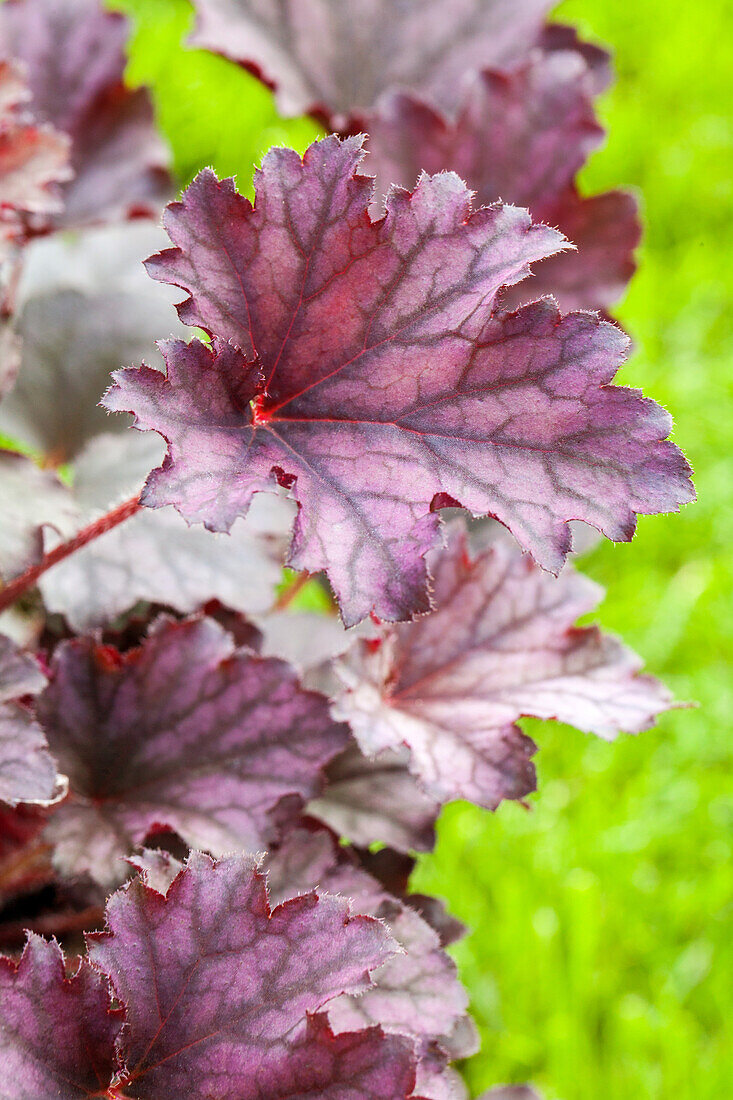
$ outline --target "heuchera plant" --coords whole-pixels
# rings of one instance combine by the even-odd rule
[[[609,80],[608,55],[546,19],[546,0],[282,0],[198,0],[192,43],[222,53],[271,85],[283,113],[308,112],[331,132],[304,153],[273,149],[255,174],[253,203],[207,168],[160,214],[173,189],[147,91],[124,86],[126,21],[91,0],[8,0],[0,6],[0,238],[4,263],[0,344],[0,629],[0,944],[1,1100],[327,1098],[331,1100],[458,1100],[466,1090],[453,1064],[477,1049],[466,996],[446,948],[466,931],[437,900],[410,892],[414,853],[430,850],[441,805],[461,797],[490,809],[535,790],[534,744],[517,723],[525,715],[568,722],[604,738],[647,729],[673,700],[619,641],[578,622],[603,595],[566,560],[586,524],[619,542],[632,539],[637,515],[675,510],[693,498],[687,463],[669,439],[670,416],[635,390],[612,385],[629,340],[606,314],[630,277],[639,230],[633,198],[621,192],[583,197],[574,177],[601,137],[593,99]],[[492,1096],[530,1098],[530,1088],[505,1087]],[[298,609],[306,586],[322,613]]]

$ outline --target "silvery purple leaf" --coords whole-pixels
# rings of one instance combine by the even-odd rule
[[[0,406],[0,432],[44,455],[47,462],[58,465],[74,459],[86,442],[100,432],[125,431],[126,418],[111,418],[97,404],[109,384],[111,372],[123,364],[145,360],[151,365],[164,366],[156,350],[156,340],[185,331],[171,312],[172,294],[166,287],[152,287],[141,263],[145,256],[164,239],[160,229],[147,221],[127,226],[116,226],[70,239],[60,236],[40,239],[27,247],[12,331],[22,340],[18,377],[12,390]]]
[[[82,1100],[86,1097],[102,1096],[112,1075],[115,1062],[115,1043],[121,1027],[121,1012],[112,1009],[106,980],[84,960],[74,975],[67,978],[61,950],[55,942],[49,943],[31,934],[17,967],[10,959],[0,958],[0,1055],[3,1100]]]
[[[323,793],[308,804],[308,813],[328,824],[336,833],[365,848],[376,842],[385,843],[402,852],[431,850],[435,840],[435,825],[440,806],[420,789],[408,768],[409,756],[407,750],[385,751],[372,760],[366,756],[353,744],[329,765],[326,772],[327,782]]]
[[[272,494],[260,494],[246,518],[236,522],[229,537],[209,532],[200,527],[190,528],[175,509],[143,510],[48,571],[41,579],[40,587],[47,610],[61,613],[78,633],[108,624],[142,600],[163,605],[184,613],[193,612],[214,598],[235,611],[251,614],[266,612],[274,602],[293,522],[291,503]],[[90,441],[74,463],[74,498],[84,522],[90,522],[116,504],[139,493],[147,474],[163,458],[164,445],[158,437],[127,430],[121,434],[101,435]],[[55,539],[47,534],[46,547],[50,549]]]
[[[20,650],[9,638],[0,633],[0,802],[13,807],[20,803],[51,804],[64,794],[64,784],[49,753],[45,737],[28,709],[18,702],[22,697],[40,692],[46,684],[46,678],[33,658]]]
[[[76,177],[63,188],[64,212],[56,217],[54,225],[75,225],[157,211],[169,191],[166,152],[154,128],[152,106],[146,90],[128,90],[123,81],[128,23],[119,13],[106,12],[98,0],[9,0],[0,7],[0,56],[22,61],[32,93],[32,111],[71,139],[71,162]]]
[[[370,107],[386,88],[403,87],[424,93],[446,109],[454,105],[467,71],[509,63],[540,44],[553,47],[552,40],[545,41],[544,18],[551,5],[547,0],[400,0],[353,0],[347,5],[341,0],[286,0],[274,6],[269,0],[194,0],[198,18],[191,44],[216,51],[247,66],[275,88],[279,109],[286,114],[309,112],[329,118],[332,128],[342,128],[348,116]]]
[[[43,526],[52,527],[62,537],[67,537],[76,529],[79,519],[79,511],[70,493],[53,471],[41,469],[26,456],[10,451],[0,450],[0,576],[6,582],[39,562],[43,554]]]
[[[413,193],[391,192],[386,218],[373,223],[368,214],[371,184],[357,172],[362,142],[331,137],[311,146],[302,160],[290,150],[272,150],[256,177],[256,207],[205,171],[167,212],[166,228],[177,246],[148,261],[155,278],[184,287],[191,296],[178,308],[184,321],[216,333],[214,345],[169,343],[166,378],[146,369],[121,371],[104,401],[110,410],[135,412],[139,428],[156,430],[170,441],[168,458],[148,479],[142,501],[152,508],[172,503],[190,521],[225,531],[275,479],[290,489],[300,506],[289,563],[312,573],[325,568],[349,626],[374,610],[382,619],[404,619],[429,608],[424,555],[438,540],[437,507],[458,503],[477,514],[493,513],[547,569],[559,570],[571,545],[567,520],[580,517],[617,541],[632,538],[637,513],[669,510],[692,498],[687,463],[666,437],[672,422],[665,412],[635,391],[609,386],[626,353],[627,339],[613,326],[581,313],[561,318],[549,300],[510,315],[491,313],[497,292],[527,275],[528,265],[563,247],[559,233],[530,223],[525,212],[502,205],[470,212],[470,193],[453,174],[423,177]],[[211,397],[204,410],[197,396],[203,386]],[[230,226],[225,250],[218,228]]]
[[[657,715],[672,706],[670,696],[659,682],[639,673],[640,659],[614,638],[601,633],[597,627],[576,628],[575,619],[595,608],[601,594],[597,586],[567,567],[557,579],[543,572],[507,540],[500,540],[474,559],[460,523],[452,529],[448,547],[433,557],[435,612],[431,615],[385,632],[382,646],[363,645],[340,670],[346,688],[337,708],[340,716],[349,721],[364,753],[375,753],[403,744],[410,747],[412,769],[431,796],[443,800],[466,798],[492,810],[504,798],[520,798],[535,788],[535,773],[530,758],[536,746],[513,724],[523,715],[562,720],[610,740],[622,731],[637,732],[651,727]]]
[[[410,1036],[423,1043],[442,1040],[466,1014],[467,996],[457,978],[455,966],[443,950],[437,933],[413,910],[387,893],[378,881],[366,872],[347,850],[339,848],[332,836],[325,831],[311,832],[300,829],[289,834],[276,852],[269,854],[263,866],[268,876],[268,886],[272,900],[282,900],[315,888],[350,898],[354,912],[366,913],[383,920],[403,950],[372,974],[374,985],[357,997],[341,996],[328,1007],[329,1020],[336,1031],[355,1030],[378,1023],[387,1030]]]
[[[53,752],[69,779],[70,795],[47,825],[56,865],[68,875],[87,871],[100,883],[113,886],[125,876],[123,858],[153,830],[165,827],[176,831],[186,843],[218,853],[234,850],[258,851],[267,846],[282,823],[281,802],[285,801],[291,815],[322,787],[322,769],[347,741],[348,728],[331,720],[326,699],[301,688],[292,669],[284,663],[236,650],[232,638],[213,620],[195,619],[178,623],[161,620],[141,647],[123,654],[86,638],[60,644],[53,657],[51,683],[37,701],[37,714]]]
[[[392,183],[413,187],[421,172],[455,171],[476,193],[478,202],[490,203],[499,199],[529,208],[534,220],[558,227],[577,246],[578,252],[566,252],[538,264],[532,281],[507,291],[503,300],[513,308],[548,293],[555,295],[563,310],[608,308],[619,296],[634,270],[633,250],[639,241],[640,229],[634,198],[617,191],[583,199],[574,185],[575,176],[604,135],[593,110],[594,76],[579,53],[534,54],[531,59],[507,71],[485,71],[472,77],[455,120],[448,119],[428,103],[407,93],[384,95],[365,123],[370,135],[367,165],[377,175],[379,193],[385,194]]]
[[[360,1080],[358,1055],[350,1067],[363,1090],[354,1096],[401,1098],[411,1095],[415,1075],[409,1048],[367,1031],[363,1047],[356,1036],[333,1042],[323,1023],[307,1023],[307,1018],[344,992],[357,993],[370,987],[369,974],[394,953],[394,943],[382,925],[369,917],[352,916],[344,900],[308,893],[271,910],[263,878],[252,859],[236,855],[214,863],[205,855],[193,854],[164,897],[136,879],[108,902],[108,931],[88,937],[92,963],[109,976],[127,1012],[121,1050],[123,1066],[116,1085],[120,1093],[142,1100],[165,1100],[185,1094],[215,1095],[225,1100],[255,1100],[263,1096],[296,1098],[316,1094],[335,1100],[343,1095],[344,1075],[350,1071],[347,1051],[361,1050],[374,1077]]]

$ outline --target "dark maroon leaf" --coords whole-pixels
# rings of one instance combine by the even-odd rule
[[[53,657],[51,683],[38,701],[37,712],[54,754],[70,781],[70,796],[50,821],[47,835],[56,845],[55,862],[66,873],[90,872],[101,884],[113,884],[125,876],[122,858],[156,826],[174,829],[187,843],[218,854],[235,849],[255,851],[266,847],[276,830],[273,815],[282,799],[297,794],[292,810],[320,790],[323,766],[345,745],[348,729],[332,720],[324,697],[302,690],[292,669],[280,661],[259,658],[247,650],[236,652],[232,638],[213,620],[196,619],[179,623],[162,619],[141,647],[122,655],[87,638],[61,644]]]
[[[479,203],[490,203],[498,199],[529,207],[534,220],[558,227],[578,247],[578,252],[566,252],[538,264],[534,280],[507,292],[502,301],[514,307],[547,293],[554,294],[563,310],[607,308],[619,297],[634,269],[633,250],[639,241],[640,228],[634,198],[619,191],[582,199],[572,182],[590,153],[602,141],[603,131],[596,120],[593,102],[594,74],[579,54],[564,52],[537,55],[509,71],[486,71],[473,77],[454,122],[423,101],[407,94],[385,95],[365,123],[370,133],[368,167],[377,174],[379,192],[385,193],[392,182],[412,188],[421,171],[455,170],[476,192]]]
[[[59,777],[41,729],[33,719],[28,709],[17,702],[21,697],[41,691],[46,683],[46,678],[33,658],[21,652],[9,638],[0,633],[0,802],[13,807],[21,803],[34,803],[46,806],[64,795],[64,784]]]
[[[556,251],[560,239],[554,231],[529,224],[525,212],[498,206],[470,213],[469,194],[454,175],[423,177],[413,194],[393,191],[386,218],[373,224],[368,217],[369,182],[357,174],[360,141],[329,138],[311,147],[302,162],[291,150],[273,150],[256,178],[256,208],[209,172],[202,173],[168,214],[167,229],[178,246],[149,261],[155,277],[184,287],[193,295],[179,308],[183,318],[261,358],[248,366],[230,343],[167,345],[168,379],[151,370],[122,371],[104,401],[109,409],[135,412],[139,428],[157,430],[170,441],[168,458],[149,478],[142,499],[150,507],[173,504],[191,521],[224,531],[277,476],[301,504],[289,561],[311,573],[325,567],[350,625],[374,609],[384,619],[400,619],[428,608],[424,554],[437,539],[438,519],[430,507],[459,502],[473,512],[497,515],[546,568],[559,570],[570,545],[566,519],[581,518],[618,541],[632,537],[636,513],[668,510],[691,498],[687,463],[666,437],[670,417],[635,391],[609,387],[628,345],[618,329],[581,313],[562,318],[547,300],[510,316],[490,313],[498,289],[526,275],[528,262]],[[197,397],[202,388],[211,395],[205,410]]]
[[[279,110],[288,115],[309,111],[330,117],[332,127],[340,128],[349,115],[371,107],[385,88],[404,87],[427,94],[444,108],[451,108],[459,98],[463,79],[471,70],[505,64],[523,56],[545,38],[544,18],[551,5],[547,0],[402,0],[398,5],[389,0],[285,0],[275,5],[268,0],[193,0],[199,17],[191,43],[220,53],[247,66],[276,88]],[[563,45],[568,46],[572,40],[566,34]]]
[[[31,934],[17,968],[9,959],[0,958],[0,1062],[2,1066],[2,1100],[81,1100],[85,1097],[104,1096],[113,1071],[115,1041],[121,1025],[120,1013],[112,1010],[106,981],[84,960],[71,978],[66,977],[63,957],[59,946]]]
[[[118,13],[107,12],[97,0],[7,0],[0,8],[0,56],[19,59],[25,66],[35,114],[71,138],[71,157],[75,178],[63,190],[65,210],[55,224],[80,224],[157,210],[168,192],[167,155],[153,125],[153,110],[146,90],[127,90],[123,80],[125,61],[124,47],[128,33],[127,21]]]
[[[276,902],[314,888],[350,897],[354,910],[382,919],[405,952],[394,957],[373,973],[374,986],[356,997],[340,996],[328,1009],[329,1020],[336,1031],[356,1029],[378,1023],[387,1029],[427,1042],[447,1036],[466,1012],[467,997],[457,978],[454,965],[443,950],[437,933],[413,910],[388,894],[379,882],[366,872],[349,852],[339,848],[332,836],[325,831],[312,832],[301,829],[292,832],[277,851],[267,857],[264,867],[267,871],[270,896]]]
[[[308,812],[328,824],[335,832],[364,847],[376,842],[385,843],[401,851],[430,851],[435,840],[435,825],[440,805],[422,792],[408,769],[409,756],[405,750],[382,752],[374,760],[364,756],[356,745],[352,745],[328,766],[326,787],[319,797],[308,804]]]
[[[670,696],[655,679],[639,674],[640,660],[613,637],[603,635],[596,627],[575,628],[575,619],[595,608],[601,594],[597,586],[567,567],[558,579],[541,571],[510,542],[501,540],[473,559],[469,551],[461,524],[452,529],[449,546],[433,559],[435,613],[386,632],[381,647],[363,645],[341,672],[346,688],[337,712],[349,721],[364,752],[375,753],[404,743],[410,747],[412,768],[431,795],[442,800],[464,797],[492,809],[504,798],[519,798],[535,788],[535,776],[530,757],[536,746],[513,724],[521,715],[560,719],[606,738],[649,728],[657,715],[671,706]]]
[[[315,1013],[340,993],[364,991],[370,986],[369,974],[393,953],[394,943],[380,923],[362,915],[351,917],[345,900],[309,893],[270,910],[264,879],[248,857],[230,857],[214,863],[205,855],[193,854],[164,897],[137,879],[108,902],[108,932],[89,937],[89,953],[94,964],[111,977],[116,994],[128,1009],[122,1052],[126,1066],[118,1086],[120,1093],[140,1100],[215,1095],[223,1100],[258,1100],[263,1096],[305,1098],[314,1086],[335,1100],[348,1065],[347,1051],[360,1049],[354,1036],[334,1046],[322,1025],[306,1029],[306,1014]],[[405,1097],[411,1094],[414,1079],[407,1068],[390,1088],[389,1073],[382,1075],[383,1094],[365,1085],[365,1096]],[[372,1031],[374,1059],[367,1064],[376,1075],[380,1048],[385,1052],[385,1068],[395,1071],[402,1045],[379,1048],[380,1035]],[[368,1056],[370,1043],[360,1048]]]

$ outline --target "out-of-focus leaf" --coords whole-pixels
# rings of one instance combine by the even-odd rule
[[[341,128],[349,116],[371,107],[385,88],[404,87],[430,95],[440,106],[451,108],[459,97],[463,80],[470,70],[508,63],[524,55],[544,39],[544,18],[551,5],[547,0],[403,0],[397,5],[389,0],[285,0],[275,6],[268,0],[193,0],[199,17],[191,43],[214,50],[249,67],[275,88],[279,106],[284,115],[309,112],[330,118],[332,128]]]
[[[403,92],[383,96],[365,123],[370,135],[367,165],[377,176],[379,193],[385,194],[392,183],[413,187],[421,171],[455,170],[475,191],[479,202],[488,204],[499,199],[529,207],[534,220],[558,227],[578,248],[540,262],[530,283],[508,289],[502,301],[513,308],[547,293],[554,294],[563,310],[608,308],[619,296],[634,270],[633,250],[639,242],[640,228],[634,198],[618,191],[583,199],[575,188],[575,176],[604,135],[593,110],[594,75],[579,53],[563,52],[533,55],[531,59],[506,71],[485,71],[472,77],[456,118],[452,121],[423,100]]]
[[[382,752],[374,760],[367,757],[353,744],[327,767],[327,785],[321,796],[308,804],[308,812],[328,824],[335,832],[364,847],[376,842],[385,843],[403,852],[432,850],[435,839],[435,824],[440,806],[420,789],[408,768],[409,754],[404,750]]]
[[[46,678],[33,658],[19,650],[9,638],[0,633],[0,801],[11,807],[24,803],[48,805],[63,795],[63,785],[51,756],[43,733],[26,707],[17,702],[24,696],[40,692],[46,684]]]
[[[13,329],[22,340],[20,366],[14,389],[0,405],[0,432],[40,452],[57,465],[71,460],[89,439],[101,432],[125,430],[125,418],[112,418],[97,405],[109,384],[113,369],[144,359],[151,366],[163,366],[155,341],[185,331],[171,310],[172,294],[168,289],[152,287],[141,263],[146,255],[165,239],[158,226],[143,220],[129,226],[115,226],[69,239],[57,236],[32,243],[27,250]]]
[[[245,519],[237,522],[229,535],[217,535],[200,528],[189,528],[184,519],[171,508],[141,511],[49,570],[39,583],[47,609],[62,613],[73,628],[80,632],[109,624],[140,601],[162,604],[183,613],[195,611],[213,598],[237,612],[256,614],[268,610],[274,601],[292,525],[292,506],[284,498],[262,493]],[[162,460],[164,449],[161,439],[128,430],[122,434],[98,436],[88,444],[74,465],[74,499],[87,523],[114,505],[139,493],[148,472]],[[47,547],[52,546],[53,538],[46,536]]]
[[[19,59],[24,65],[36,115],[70,137],[74,179],[63,188],[64,210],[53,220],[55,225],[77,225],[156,212],[168,194],[167,153],[153,125],[153,114],[147,91],[126,89],[123,79],[128,22],[119,14],[106,11],[97,0],[9,0],[0,7],[0,57]]]
[[[79,521],[79,511],[67,489],[52,471],[39,469],[27,456],[0,449],[0,575],[5,583],[39,562],[43,554],[43,526],[47,525],[65,537],[74,531]]]
[[[40,125],[25,107],[29,94],[21,67],[16,62],[0,61],[0,260],[9,242],[23,240],[25,216],[48,215],[62,211],[60,184],[72,177],[69,161],[70,145],[68,138],[49,125]],[[0,366],[0,377],[5,373]]]

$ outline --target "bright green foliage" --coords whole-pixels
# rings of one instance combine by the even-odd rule
[[[638,345],[621,378],[674,410],[676,437],[695,467],[700,502],[678,515],[642,519],[632,545],[601,544],[583,563],[587,572],[609,588],[600,619],[618,632],[683,699],[696,699],[701,707],[669,715],[650,733],[609,746],[561,726],[542,729],[539,790],[529,811],[509,803],[492,816],[472,807],[452,806],[443,816],[437,853],[423,861],[415,884],[448,897],[451,908],[475,930],[456,951],[482,1033],[483,1050],[466,1069],[474,1092],[498,1080],[534,1080],[551,1100],[720,1100],[731,1093],[733,1043],[723,1033],[732,1014],[730,977],[733,967],[729,913],[731,890],[731,720],[733,689],[729,668],[733,614],[733,339],[724,314],[732,290],[731,131],[726,109],[733,52],[724,22],[729,0],[671,6],[662,0],[566,0],[558,14],[616,50],[619,80],[602,108],[611,139],[584,174],[588,191],[631,184],[643,195],[646,229],[641,268],[618,315]],[[248,185],[253,165],[273,142],[304,147],[317,131],[311,122],[278,120],[269,93],[235,65],[178,45],[191,19],[187,0],[116,0],[138,23],[129,78],[152,83],[161,124],[171,144],[181,183],[206,163]]]
[[[540,732],[539,793],[532,797],[532,813],[506,803],[493,818],[472,807],[454,806],[443,817],[437,854],[422,863],[418,887],[443,894],[475,933],[456,953],[482,1029],[483,1051],[466,1069],[474,1092],[496,1080],[535,1080],[550,1100],[717,1100],[730,1094],[733,1077],[732,1005],[733,937],[730,921],[733,806],[731,798],[733,591],[733,342],[729,312],[732,293],[731,130],[727,109],[733,52],[723,23],[727,0],[712,0],[704,9],[654,0],[567,0],[558,14],[614,48],[619,82],[602,108],[610,141],[585,172],[587,190],[632,184],[643,197],[646,236],[638,274],[618,315],[638,346],[622,377],[674,411],[677,440],[694,466],[700,500],[680,515],[642,519],[632,545],[602,545],[584,560],[583,569],[609,589],[600,619],[623,636],[683,699],[696,699],[700,708],[667,715],[655,731],[608,746],[566,728],[549,725]]]

